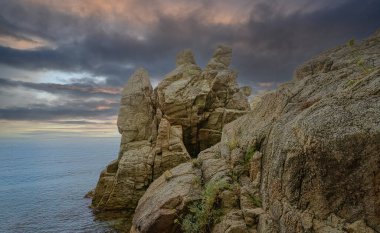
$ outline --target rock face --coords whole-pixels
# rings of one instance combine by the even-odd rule
[[[119,131],[122,136],[118,159],[112,162],[102,172],[95,190],[92,205],[96,210],[134,210],[140,198],[145,192],[151,182],[162,175],[165,171],[191,159],[191,156],[196,156],[198,152],[219,142],[223,126],[240,116],[247,113],[250,108],[247,99],[251,89],[247,88],[239,89],[236,80],[237,74],[228,68],[231,58],[231,49],[220,45],[204,71],[197,66],[191,50],[184,50],[178,54],[176,62],[177,67],[160,82],[155,90],[153,90],[147,72],[142,69],[137,70],[129,79],[122,93],[121,104],[117,123]],[[186,202],[186,198],[182,200]]]
[[[155,115],[153,89],[148,78],[148,73],[141,69],[136,71],[128,81],[122,93],[121,104],[117,123],[119,131],[122,135],[120,149],[118,159],[110,163],[102,172],[99,179],[92,202],[94,207],[100,209],[124,209],[127,203],[136,203],[144,192],[152,179],[152,167],[149,158],[151,157],[152,139],[155,130],[153,126]]]
[[[143,197],[139,202],[139,206],[136,210],[136,214],[134,215],[135,223],[131,232],[176,232],[180,230],[180,225],[174,225],[177,218],[177,211],[184,211],[184,208],[192,201],[199,198],[201,190],[200,182],[196,181],[200,179],[201,173],[200,169],[193,169],[192,163],[188,162],[180,165],[173,169],[167,171],[161,176],[155,180],[154,185],[150,186]],[[152,208],[158,211],[151,211]],[[168,226],[172,226],[172,228],[168,228]]]
[[[246,97],[250,95],[249,91],[240,90],[236,82],[237,73],[228,68],[231,58],[232,49],[224,46],[219,46],[216,50],[213,57],[203,72],[195,63],[191,51],[186,50],[178,54],[176,63],[177,65],[176,69],[169,73],[159,84],[156,89],[157,99],[157,106],[162,112],[171,124],[177,125],[181,125],[183,130],[183,140],[190,155],[195,156],[201,151],[215,144],[220,141],[222,127],[227,123],[246,113],[250,108]]]
[[[262,96],[254,103],[251,112],[224,126],[221,142],[201,152],[191,166],[187,163],[174,168],[154,181],[139,202],[133,221],[132,232],[179,232],[184,229],[188,232],[220,232],[337,232],[380,232],[380,45],[380,31],[373,36],[357,45],[351,43],[326,52],[299,67],[293,80],[280,86],[277,90]],[[193,122],[197,122],[207,132],[219,128],[221,116],[228,118],[229,106],[243,92],[228,85],[224,86],[233,75],[230,71],[214,73],[214,69],[223,69],[230,61],[227,49],[219,48],[214,57],[200,76],[202,82],[210,76],[214,77],[209,93],[206,98],[201,94],[196,96],[188,94],[197,104],[195,108],[177,108],[166,98],[159,103],[175,110],[169,116],[170,121],[175,123],[178,118],[186,121],[185,129],[187,140],[191,144],[190,149],[194,148],[194,138],[202,139],[202,129],[195,133]],[[230,185],[220,187],[210,192],[210,185],[223,181]],[[194,72],[201,72],[192,63],[182,64]],[[196,118],[209,111],[207,121]],[[202,201],[203,207],[196,208],[197,199]],[[208,221],[204,222],[205,208],[208,212]],[[219,214],[218,218],[213,218],[215,210]],[[191,182],[200,183],[200,188]],[[176,72],[169,76],[174,79]],[[219,82],[220,75],[225,81]],[[185,86],[198,86],[190,83]]]

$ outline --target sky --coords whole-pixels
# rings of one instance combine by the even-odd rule
[[[238,83],[252,86],[254,94],[273,89],[278,85],[291,79],[296,67],[319,53],[344,43],[353,38],[359,40],[370,35],[380,28],[380,0],[190,0],[6,0],[0,0],[0,137],[59,137],[63,136],[108,137],[117,136],[116,120],[121,89],[135,69],[143,67],[149,71],[152,84],[156,85],[167,73],[175,68],[175,54],[186,47],[192,49],[198,64],[203,68],[218,44],[227,44],[233,47],[233,59],[231,67],[239,72]]]

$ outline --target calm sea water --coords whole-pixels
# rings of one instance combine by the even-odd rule
[[[55,139],[0,139],[0,232],[73,232],[113,232],[106,223],[94,220],[94,216],[89,208],[90,200],[82,197],[90,190],[95,187],[100,172],[108,162],[116,158],[116,154],[119,147],[119,138],[77,138],[73,139],[59,138]]]

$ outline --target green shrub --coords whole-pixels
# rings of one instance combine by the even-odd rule
[[[244,157],[244,163],[249,163],[251,160],[254,154],[257,150],[255,145],[251,146],[247,149],[247,150]]]
[[[262,207],[262,202],[260,198],[254,195],[249,195],[252,202],[256,207]]]
[[[230,151],[231,151],[236,148],[238,147],[238,140],[237,142],[236,138],[232,138],[228,143],[228,144]]]
[[[367,59],[367,61],[361,56],[357,50],[354,50],[355,42],[354,38],[353,40],[352,38],[348,43],[349,48],[350,46],[351,52],[351,58],[354,60],[355,64],[359,69],[363,75],[367,75],[373,71],[374,70],[374,66],[373,64],[371,65]]]
[[[355,44],[355,39],[351,39],[350,41],[349,39],[348,46],[352,48]]]
[[[189,212],[182,220],[181,226],[182,230],[186,233],[204,233],[210,230],[211,226],[218,221],[222,213],[220,209],[218,209],[218,195],[224,190],[231,188],[230,184],[223,180],[220,180],[215,182],[211,182],[207,184],[203,193],[202,194],[202,199],[194,202],[189,207]]]
[[[238,183],[241,175],[241,172],[239,173],[235,171],[231,170],[231,172],[229,174],[232,179],[234,183]]]
[[[185,75],[188,76],[195,76],[199,75],[200,72],[198,70],[192,69],[186,69],[184,72]]]
[[[202,161],[198,159],[193,159],[192,162],[192,167],[195,168],[200,168],[202,164]]]

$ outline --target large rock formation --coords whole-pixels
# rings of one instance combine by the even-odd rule
[[[117,125],[122,136],[118,159],[112,162],[102,172],[95,190],[92,205],[96,210],[134,210],[140,197],[144,194],[150,183],[166,171],[184,162],[188,161],[200,151],[209,147],[219,142],[223,126],[247,112],[250,108],[247,99],[251,89],[246,87],[240,90],[236,82],[237,73],[228,68],[231,58],[231,49],[224,46],[219,46],[210,62],[203,72],[196,64],[192,52],[186,49],[178,54],[176,63],[177,67],[160,82],[155,90],[151,86],[147,71],[141,69],[136,71],[128,81],[122,93],[121,104]]]
[[[299,67],[293,80],[280,86],[277,90],[262,96],[255,103],[251,112],[226,125],[223,130],[221,142],[200,153],[197,159],[172,169],[154,181],[139,202],[133,221],[131,232],[209,232],[318,232],[353,232],[357,233],[380,232],[380,31],[372,37],[357,45],[351,43],[326,52]],[[220,100],[227,96],[239,96],[239,92],[229,93],[230,89],[223,86],[226,82],[218,82],[218,74],[229,78],[230,72],[217,72],[212,87],[217,87],[205,98],[192,96],[194,101],[206,106],[202,113],[212,109],[207,120],[201,123],[202,128],[209,130],[221,120],[217,117]],[[188,123],[184,128],[188,130],[189,143],[201,135],[192,131],[194,115],[199,110],[196,106],[194,110],[188,108],[172,112],[181,114],[169,114],[171,119],[186,119]],[[226,49],[220,48],[201,76],[202,80],[213,74],[213,70],[225,67],[229,62]],[[192,63],[188,70],[200,72]],[[224,117],[228,110],[221,106]],[[233,97],[226,102],[233,101]]]
[[[136,203],[152,180],[152,168],[151,164],[152,138],[156,130],[154,126],[155,115],[153,90],[148,77],[148,73],[141,69],[136,71],[128,81],[122,93],[121,104],[117,123],[119,131],[122,135],[120,149],[118,159],[110,163],[105,170],[102,171],[94,195],[92,203],[94,208],[101,209],[125,209],[127,203]],[[182,161],[186,161],[186,156]]]
[[[237,73],[228,68],[231,58],[231,49],[224,46],[219,46],[216,50],[213,57],[203,72],[195,63],[191,51],[186,50],[178,54],[177,59],[177,65],[176,69],[169,73],[159,84],[156,89],[157,97],[157,106],[162,112],[171,124],[181,125],[183,129],[183,140],[190,155],[195,156],[202,150],[207,148],[215,144],[220,141],[222,127],[227,123],[246,113],[249,108],[246,96],[250,96],[250,91],[246,92],[239,88],[236,82]]]

